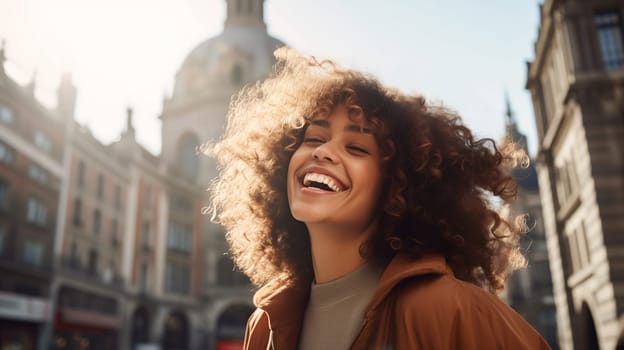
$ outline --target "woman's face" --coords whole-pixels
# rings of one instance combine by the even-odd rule
[[[319,117],[312,120],[304,135],[302,143],[294,153],[289,164],[287,186],[290,209],[294,218],[307,224],[326,224],[347,225],[351,229],[365,230],[376,220],[381,193],[382,183],[380,150],[374,135],[368,124],[351,121],[346,106],[342,105],[336,108],[326,117]]]

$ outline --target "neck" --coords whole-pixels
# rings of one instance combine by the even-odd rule
[[[307,225],[310,238],[315,280],[317,284],[325,283],[340,278],[354,271],[366,263],[366,259],[360,255],[360,247],[371,235],[377,225],[370,225],[372,226],[362,232],[360,231],[355,232],[347,228],[328,225]]]

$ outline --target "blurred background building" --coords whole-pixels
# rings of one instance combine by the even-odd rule
[[[614,349],[619,333],[617,318],[624,310],[624,161],[623,152],[624,146],[624,50],[622,17],[624,13],[624,2],[617,0],[545,0],[540,9],[541,19],[533,61],[529,62],[526,86],[532,95],[539,141],[537,160],[537,169],[546,237],[556,306],[559,344],[562,349]]]
[[[34,97],[34,81],[24,87],[12,82],[4,70],[5,54],[4,45],[0,49],[0,333],[0,344],[14,342],[30,348],[36,347],[41,328],[49,321],[50,288],[53,278],[53,249],[57,224],[57,212],[63,175],[63,164],[65,139],[63,120],[50,118],[50,114]]]
[[[518,184],[518,193],[516,201],[509,207],[509,214],[511,218],[522,217],[528,230],[521,238],[520,243],[522,251],[526,258],[528,263],[526,268],[516,271],[508,278],[502,298],[527,320],[547,341],[553,349],[558,349],[556,314],[545,233],[543,224],[541,203],[535,163],[532,159],[527,168],[515,168],[512,173]],[[506,129],[506,136],[515,143],[517,147],[528,153],[526,136],[519,129],[509,100],[506,96],[506,111],[505,115]]]
[[[228,1],[225,25],[221,34],[199,44],[188,56],[178,70],[172,95],[164,97],[162,111],[162,153],[153,155],[136,141],[132,111],[128,108],[126,129],[114,143],[104,145],[73,119],[77,93],[69,75],[64,76],[57,91],[57,109],[45,109],[34,97],[34,82],[22,87],[4,72],[4,45],[0,54],[0,274],[0,344],[2,348],[29,349],[234,349],[241,344],[246,320],[253,310],[251,299],[252,288],[245,276],[235,270],[232,262],[225,254],[227,250],[222,228],[212,223],[201,211],[208,202],[206,188],[216,173],[215,164],[201,154],[201,143],[218,139],[222,132],[231,96],[244,85],[267,76],[274,62],[273,51],[284,43],[268,35],[264,21],[263,0]]]

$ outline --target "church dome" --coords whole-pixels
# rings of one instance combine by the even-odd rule
[[[275,50],[285,44],[267,33],[263,17],[263,0],[227,0],[228,13],[223,32],[217,36],[200,43],[186,58],[177,73],[174,90],[173,98],[193,95],[218,89],[219,90],[230,87],[236,89],[247,83],[264,78],[269,74],[275,61],[273,54]]]

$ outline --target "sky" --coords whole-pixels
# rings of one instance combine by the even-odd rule
[[[407,93],[419,93],[458,112],[478,137],[489,137],[499,141],[504,133],[505,93],[509,96],[520,130],[528,136],[530,153],[534,154],[537,146],[533,109],[528,92],[524,89],[526,78],[526,61],[532,60],[539,19],[538,0],[484,0],[476,1],[454,0],[313,0],[265,0],[265,19],[269,33],[303,53],[333,60],[344,66],[369,72],[386,84]],[[159,115],[162,109],[163,96],[171,94],[175,75],[186,56],[203,41],[220,33],[225,19],[225,0],[0,0],[0,38],[5,40],[6,69],[15,80],[25,84],[35,78],[36,95],[43,104],[53,108],[55,104],[55,92],[63,72],[70,72],[78,91],[75,118],[104,143],[115,141],[126,126],[126,107],[133,107],[137,140],[155,154],[160,154],[161,138]]]

